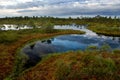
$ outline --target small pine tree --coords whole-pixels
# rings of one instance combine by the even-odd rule
[[[36,26],[33,20],[30,20],[28,23],[29,26],[35,28],[36,28]]]
[[[47,33],[51,33],[54,32],[54,24],[50,22],[44,22],[46,23],[42,26],[42,30]]]

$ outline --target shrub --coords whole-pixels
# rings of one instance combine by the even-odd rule
[[[50,22],[46,22],[42,27],[42,30],[46,33],[51,33],[55,31],[54,28],[54,24]]]
[[[21,73],[25,70],[25,67],[24,66],[28,59],[28,56],[23,53],[20,54],[16,56],[15,66],[14,66],[12,74],[5,79],[6,80],[15,80],[17,76],[18,77],[20,74]]]
[[[59,61],[57,65],[57,71],[55,72],[56,80],[67,80],[69,74],[71,70],[71,68],[69,64],[67,64],[63,61]]]
[[[88,46],[86,50],[86,51],[90,52],[88,51],[93,51],[91,52],[95,51],[94,52],[99,50],[97,46]]]
[[[8,43],[16,41],[18,39],[18,35],[16,33],[12,32],[4,32],[0,34],[0,43]]]
[[[114,52],[112,53],[118,53],[119,54],[120,53],[120,49],[116,49],[112,51]]]
[[[82,67],[81,72],[83,74],[86,76],[90,77],[94,76],[98,79],[100,79],[104,78],[105,80],[106,76],[109,76],[109,79],[114,79],[115,78],[116,70],[116,66],[113,60],[109,58],[105,59],[99,56],[94,56],[88,55],[84,57],[83,58],[84,66]]]
[[[29,26],[33,28],[36,28],[36,25],[33,20],[30,20],[28,23]]]
[[[108,44],[104,43],[100,48],[100,52],[110,52],[112,50],[110,46]]]

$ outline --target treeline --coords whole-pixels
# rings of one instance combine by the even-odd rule
[[[114,18],[110,17],[105,17],[98,15],[94,17],[84,17],[70,18],[72,17],[66,18],[59,18],[55,17],[57,18],[48,16],[40,17],[36,16],[30,17],[26,16],[22,17],[23,16],[19,17],[10,17],[0,18],[0,24],[15,24],[19,25],[20,24],[24,24],[28,25],[32,23],[33,23],[37,26],[41,26],[47,22],[54,23],[56,25],[73,24],[71,23],[82,24],[95,25],[96,23],[99,24],[103,24],[109,26],[111,26],[120,27],[120,18],[118,18],[115,16]]]

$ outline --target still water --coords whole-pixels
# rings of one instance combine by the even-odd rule
[[[47,54],[52,53],[61,52],[65,52],[71,50],[84,50],[89,46],[96,46],[100,47],[104,45],[105,44],[107,44],[113,49],[117,48],[120,49],[120,37],[116,37],[110,36],[99,35],[92,31],[88,29],[86,25],[61,25],[63,26],[58,25],[53,28],[58,29],[68,29],[79,30],[87,32],[84,34],[78,35],[80,34],[78,34],[62,35],[58,36],[48,39],[41,40],[37,41],[36,42],[32,44],[28,44],[23,48],[21,52],[26,54],[28,55],[30,59],[29,61],[33,63],[35,63],[35,62],[40,60],[41,57]]]

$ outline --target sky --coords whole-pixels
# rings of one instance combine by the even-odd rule
[[[96,15],[100,15],[115,16],[119,16],[120,14],[120,0],[0,0],[0,17],[4,17],[9,16],[7,17],[20,16],[45,16],[62,17],[67,17],[71,16],[78,17],[84,15],[90,15],[88,16]]]

